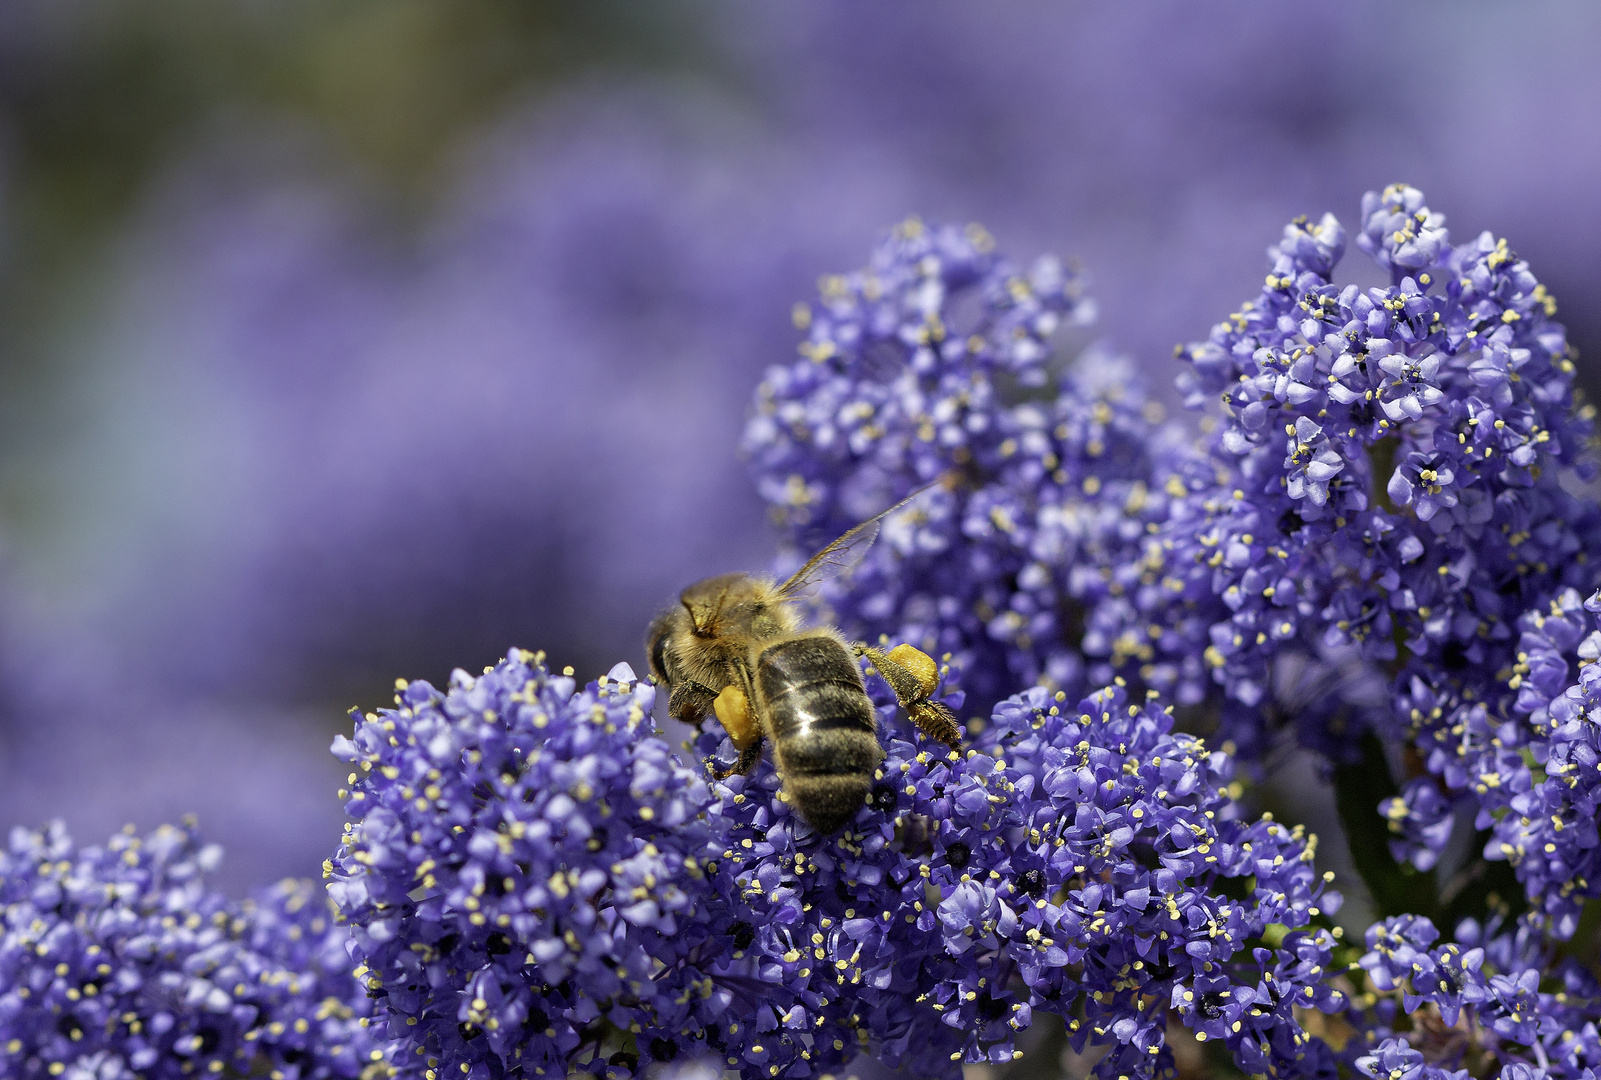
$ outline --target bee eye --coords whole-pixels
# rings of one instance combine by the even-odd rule
[[[650,661],[653,674],[661,681],[665,682],[669,681],[666,665],[666,633],[660,633],[655,636],[651,646]]]

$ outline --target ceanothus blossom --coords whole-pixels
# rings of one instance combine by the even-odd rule
[[[1398,664],[1402,648],[1414,662],[1495,668],[1508,657],[1517,616],[1564,584],[1582,585],[1594,574],[1585,555],[1597,529],[1594,509],[1562,488],[1563,475],[1587,475],[1591,411],[1573,396],[1574,363],[1550,297],[1505,244],[1487,235],[1451,246],[1442,218],[1415,189],[1397,186],[1364,197],[1359,245],[1393,280],[1385,289],[1340,285],[1333,277],[1345,251],[1345,232],[1333,215],[1288,225],[1261,294],[1183,354],[1190,364],[1181,381],[1193,405],[1220,397],[1224,413],[1210,451],[1219,471],[1212,490],[1193,494],[1204,512],[1167,530],[1176,572],[1208,577],[1210,590],[1230,603],[1229,616],[1213,625],[1208,660],[1230,697],[1249,704],[1261,699],[1270,681],[1268,660],[1291,642],[1314,655],[1348,649],[1379,665]]]
[[[1391,1038],[1383,1041],[1368,1054],[1356,1059],[1355,1064],[1362,1074],[1374,1080],[1469,1080],[1469,1071],[1444,1069],[1428,1062],[1420,1051],[1416,1050],[1403,1038]]]
[[[1439,943],[1440,933],[1426,917],[1406,916],[1389,918],[1366,932],[1367,951],[1357,961],[1376,991],[1352,1006],[1345,1017],[1360,1033],[1341,1054],[1366,1075],[1377,1078],[1413,1073],[1422,1080],[1458,1080],[1466,1075],[1487,1076],[1498,1065],[1500,1080],[1590,1080],[1601,1063],[1601,984],[1576,958],[1559,956],[1536,920],[1525,916],[1510,927],[1468,919],[1458,925],[1454,940]]]
[[[1590,892],[1582,827],[1557,837],[1573,814],[1542,770],[1555,745],[1518,683],[1533,646],[1518,643],[1530,623],[1555,618],[1554,633],[1598,580],[1590,554],[1601,542],[1601,515],[1575,484],[1595,473],[1589,446],[1594,411],[1576,396],[1574,363],[1553,300],[1506,243],[1487,234],[1453,246],[1441,215],[1415,189],[1394,186],[1364,197],[1358,246],[1392,279],[1388,287],[1363,289],[1334,278],[1346,248],[1343,229],[1332,215],[1287,226],[1262,293],[1183,354],[1190,366],[1180,379],[1193,406],[1215,395],[1223,416],[1207,447],[1215,478],[1191,490],[1157,528],[1169,573],[1204,611],[1209,593],[1227,608],[1210,624],[1207,663],[1224,689],[1221,734],[1252,755],[1271,743],[1276,710],[1258,708],[1283,698],[1274,671],[1293,653],[1321,665],[1358,663],[1391,684],[1390,701],[1349,710],[1346,737],[1368,731],[1415,750],[1399,795],[1380,807],[1396,837],[1394,853],[1423,871],[1435,866],[1466,806],[1489,859],[1511,861],[1529,898],[1551,916],[1557,934],[1573,934],[1579,901]],[[1300,741],[1336,761],[1351,760],[1361,743],[1301,725]],[[1558,666],[1548,659],[1528,674],[1548,679]]]
[[[521,1068],[528,1075],[566,1075],[575,1068],[606,1076],[615,1047],[599,1053],[607,1031],[637,1035],[634,1059],[672,1060],[685,1033],[704,1038],[700,1020],[708,1007],[689,961],[729,941],[706,924],[713,834],[702,818],[711,798],[704,785],[653,732],[653,686],[635,681],[625,665],[580,692],[571,677],[547,672],[541,655],[517,652],[476,678],[458,670],[443,692],[421,681],[399,685],[394,709],[354,715],[354,733],[336,740],[334,752],[356,770],[343,794],[353,823],[329,866],[330,891],[351,932],[358,973],[381,1004],[376,1026],[394,1043],[399,1061],[425,1060],[437,1076],[479,1069]]]
[[[1316,839],[1270,820],[1242,821],[1228,795],[1228,757],[1172,730],[1172,717],[1155,700],[1133,705],[1122,687],[1110,687],[1070,707],[1063,692],[1036,688],[999,704],[980,741],[964,754],[922,744],[882,705],[888,755],[871,802],[837,841],[818,840],[776,796],[778,779],[769,766],[719,785],[722,814],[735,823],[724,855],[757,919],[752,945],[783,978],[782,1018],[808,1003],[817,1029],[848,1013],[858,1019],[837,1041],[871,1046],[882,1060],[928,1073],[957,1061],[1010,1061],[1016,1035],[1041,1010],[1066,1017],[1073,1046],[1110,1045],[1097,1076],[1157,1075],[1172,1064],[1165,1036],[1169,1008],[1203,1038],[1220,1038],[1250,1072],[1282,1068],[1309,1044],[1292,1008],[1339,1009],[1342,996],[1321,980],[1338,935],[1309,924],[1340,903],[1311,865]],[[1266,952],[1250,948],[1272,927],[1293,928]],[[819,1061],[814,1037],[809,1068],[835,1067],[849,1058]],[[850,961],[830,965],[843,931]],[[698,746],[712,752],[720,737],[709,731]],[[1255,890],[1235,892],[1254,873]]]
[[[1562,939],[1574,935],[1584,902],[1601,894],[1601,843],[1595,817],[1601,806],[1601,744],[1593,717],[1598,699],[1593,660],[1601,655],[1601,639],[1592,614],[1601,610],[1601,593],[1583,602],[1577,590],[1563,589],[1542,606],[1529,609],[1518,620],[1519,635],[1512,657],[1496,672],[1414,674],[1401,699],[1409,706],[1410,730],[1425,771],[1407,781],[1400,795],[1380,807],[1398,838],[1391,844],[1398,856],[1425,870],[1434,864],[1450,835],[1449,823],[1458,805],[1472,806],[1486,859],[1509,863],[1532,907],[1549,919],[1549,929]]]
[[[37,831],[14,829],[8,849],[0,853],[0,1048],[9,1078],[79,1077],[101,1080],[185,1077],[200,1074],[266,1075],[279,1080],[302,1078],[376,1078],[390,1075],[388,1050],[366,1029],[371,1003],[353,975],[343,928],[336,926],[325,894],[310,882],[286,881],[246,903],[230,902],[205,881],[221,857],[215,845],[202,845],[191,827],[163,827],[142,838],[129,828],[102,847],[76,847],[60,825]]]
[[[978,743],[962,752],[927,743],[896,715],[891,695],[875,680],[887,754],[868,802],[837,836],[819,836],[787,805],[773,766],[710,783],[681,765],[650,725],[654,688],[622,668],[583,689],[545,670],[539,656],[519,652],[477,678],[458,672],[447,692],[414,682],[401,687],[397,709],[357,716],[355,734],[335,747],[356,769],[346,802],[355,820],[329,872],[385,1036],[397,1061],[421,1060],[438,1075],[590,1073],[613,1078],[708,1055],[749,1078],[810,1075],[843,1067],[862,1052],[927,1075],[953,1076],[963,1062],[1010,1062],[1018,1035],[1041,1009],[1065,1016],[1075,1046],[1110,1045],[1098,1075],[1156,1076],[1172,1063],[1164,1038],[1170,1011],[1204,1038],[1220,1039],[1250,1071],[1281,1071],[1319,1048],[1298,1022],[1296,1008],[1339,1011],[1344,996],[1324,980],[1339,936],[1323,920],[1339,903],[1312,864],[1316,838],[1267,818],[1249,819],[1232,799],[1227,756],[1173,730],[1171,711],[1112,686],[1075,705],[1041,687],[1001,703]],[[695,751],[727,763],[734,749],[710,726]]]
[[[1193,640],[1205,632],[1183,600],[1169,601],[1151,568],[1149,530],[1184,481],[1167,482],[1161,462],[1175,455],[1184,438],[1145,396],[1132,367],[1102,347],[1086,347],[1069,370],[1063,338],[1094,319],[1082,278],[1051,257],[1021,269],[995,252],[993,240],[980,228],[931,227],[913,220],[891,232],[862,271],[824,278],[818,303],[796,309],[805,337],[797,360],[768,369],[743,444],[759,489],[786,530],[789,564],[925,484],[945,480],[894,521],[851,578],[824,588],[821,601],[832,619],[854,636],[906,641],[937,657],[948,653],[964,689],[982,706],[1034,682],[1076,696],[1123,673],[1189,704],[1203,695],[1208,680]]]
[[[1487,830],[1484,856],[1509,861],[1535,909],[1550,919],[1553,932],[1566,939],[1575,932],[1584,902],[1601,894],[1601,839],[1597,832],[1597,814],[1601,809],[1601,746],[1596,717],[1601,704],[1601,673],[1593,663],[1601,654],[1601,634],[1594,615],[1601,612],[1601,592],[1584,601],[1571,588],[1521,616],[1515,665],[1498,673],[1498,685],[1475,706],[1430,713],[1429,733],[1439,765],[1437,776],[1419,777],[1411,787],[1431,791],[1442,786],[1451,797],[1471,796],[1478,808],[1478,827]],[[1390,813],[1411,828],[1416,811]],[[1438,850],[1444,839],[1438,837],[1420,850]],[[1437,792],[1428,797],[1437,804],[1443,801]]]

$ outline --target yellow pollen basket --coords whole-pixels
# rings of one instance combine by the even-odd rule
[[[886,654],[889,659],[902,667],[916,678],[925,695],[933,693],[939,682],[938,664],[925,653],[908,644],[900,644]]]
[[[755,744],[760,736],[750,712],[747,697],[741,688],[734,684],[729,684],[719,694],[713,704],[715,715],[728,733],[736,749],[744,750]]]

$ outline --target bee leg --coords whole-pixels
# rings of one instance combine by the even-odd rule
[[[717,696],[713,704],[714,711],[740,754],[736,763],[727,770],[713,768],[713,774],[718,781],[735,774],[747,774],[760,758],[763,735],[750,710],[748,700],[743,690],[736,683],[730,683]]]
[[[668,712],[671,717],[686,723],[698,725],[703,719],[717,696],[717,691],[691,680],[684,679],[677,682],[672,686],[668,706]]]
[[[715,765],[714,759],[708,759],[707,763],[711,768],[712,776],[719,781],[727,779],[731,776],[748,774],[755,766],[761,757],[762,740],[759,735],[752,744],[740,749],[740,755],[733,765],[725,769]]]
[[[894,692],[899,703],[919,729],[930,738],[954,748],[960,745],[960,735],[955,716],[948,707],[929,698],[939,684],[938,666],[930,657],[908,644],[899,645],[887,654],[860,643],[852,646],[858,655],[865,657],[882,676]]]

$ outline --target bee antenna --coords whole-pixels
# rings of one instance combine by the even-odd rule
[[[702,637],[706,636],[698,619],[695,608],[687,599],[681,598],[681,603],[688,613],[690,617],[694,635],[698,637]]]
[[[728,595],[728,589],[725,587],[718,595],[717,607],[712,613],[709,624],[714,626],[719,620]],[[711,636],[709,628],[703,636]]]

